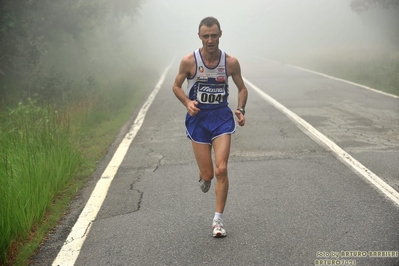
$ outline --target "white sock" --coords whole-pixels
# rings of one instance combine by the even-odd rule
[[[222,220],[222,217],[223,213],[221,213],[215,212],[214,220],[218,220],[218,219]]]

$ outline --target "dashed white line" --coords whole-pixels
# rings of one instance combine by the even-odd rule
[[[89,233],[92,223],[95,219],[107,194],[108,190],[115,175],[126,154],[129,147],[142,125],[147,112],[161,87],[168,71],[172,65],[173,61],[164,71],[154,89],[142,107],[129,131],[124,138],[118,147],[114,155],[96,185],[88,201],[78,219],[67,238],[57,256],[51,265],[70,266],[74,265],[88,233]]]
[[[325,136],[304,120],[271,97],[256,86],[244,78],[244,81],[262,97],[277,109],[283,113],[291,120],[306,134],[319,144],[332,152],[334,156],[346,165],[356,173],[372,184],[380,191],[386,196],[390,199],[399,207],[399,193],[395,190],[379,177],[346,152],[332,141]]]

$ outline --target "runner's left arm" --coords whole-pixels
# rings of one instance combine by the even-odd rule
[[[229,68],[231,72],[230,73],[232,77],[233,81],[238,89],[238,103],[237,108],[245,108],[248,96],[248,91],[242,78],[240,65],[237,59],[231,56],[230,61]],[[235,110],[235,115],[237,116],[238,120],[239,121],[237,121],[240,126],[244,126],[245,122],[245,116],[239,110]]]

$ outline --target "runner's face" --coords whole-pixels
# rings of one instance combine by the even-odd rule
[[[223,32],[219,31],[218,27],[216,24],[209,27],[208,27],[204,25],[201,26],[200,31],[198,35],[202,42],[203,48],[209,53],[213,53],[217,51],[218,51],[219,39],[221,37],[222,33]]]

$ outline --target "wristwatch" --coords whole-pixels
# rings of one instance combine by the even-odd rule
[[[244,116],[245,114],[245,109],[243,108],[237,108],[237,110],[239,110]]]

